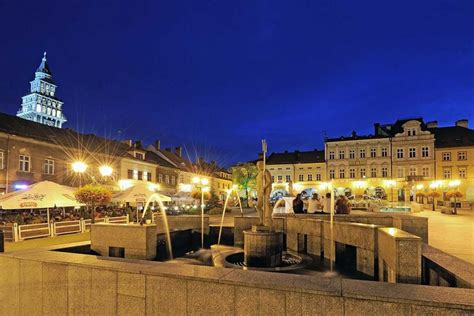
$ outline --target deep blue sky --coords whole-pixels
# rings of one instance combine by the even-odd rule
[[[448,125],[460,118],[469,118],[474,125],[474,0],[359,1],[281,1],[277,0],[223,1],[83,1],[42,1],[0,0],[0,111],[16,114],[45,49],[58,88],[57,96],[65,101],[64,110],[69,120],[67,126],[85,132],[94,132],[113,137],[141,139],[147,143],[160,138],[164,146],[187,145],[188,152],[194,156],[194,146],[203,154],[224,164],[255,158],[260,148],[260,138],[267,137],[270,151],[322,148],[324,134],[333,137],[349,134],[354,128],[360,133],[371,133],[374,122],[388,123],[400,118],[419,116]]]

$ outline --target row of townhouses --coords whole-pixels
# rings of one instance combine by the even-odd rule
[[[404,201],[426,196],[432,191],[444,194],[452,190],[462,192],[462,201],[474,201],[474,130],[468,128],[468,120],[457,120],[453,126],[439,127],[436,121],[425,123],[421,117],[396,121],[392,124],[375,124],[373,135],[357,135],[355,131],[349,136],[326,139],[324,150],[271,153],[267,159],[267,168],[272,175],[274,191],[293,192],[311,189],[317,192],[325,192],[329,186],[333,187],[337,194],[356,195],[365,195],[385,198],[392,201]]]
[[[144,146],[140,141],[120,141],[108,139],[91,134],[84,134],[62,126],[66,121],[63,111],[63,103],[56,95],[57,87],[53,80],[51,71],[48,65],[45,53],[40,65],[35,72],[35,77],[30,83],[30,93],[23,97],[21,107],[16,116],[0,113],[0,194],[20,189],[26,185],[44,180],[48,180],[71,186],[78,186],[95,181],[110,185],[117,190],[126,188],[137,182],[141,182],[159,186],[160,191],[171,194],[194,191],[193,177],[204,177],[208,179],[210,187],[222,200],[232,185],[231,174],[213,162],[208,163],[199,158],[195,163],[184,157],[182,147],[161,149],[159,140],[148,146]]]

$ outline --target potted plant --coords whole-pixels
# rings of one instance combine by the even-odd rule
[[[432,210],[433,211],[435,211],[435,207],[436,201],[435,201],[438,197],[439,199],[440,194],[436,191],[432,191],[427,194],[427,195],[430,199],[431,197],[432,207],[433,205]]]
[[[451,200],[452,199],[454,199],[454,207],[452,212],[453,214],[457,214],[457,203],[458,199],[462,198],[463,196],[464,195],[460,192],[456,190],[451,191],[447,192],[446,197]]]
[[[91,223],[95,223],[95,208],[100,205],[104,205],[110,202],[112,195],[111,191],[103,186],[98,184],[88,184],[78,189],[75,193],[75,199],[81,203],[86,204],[86,207],[91,210]]]

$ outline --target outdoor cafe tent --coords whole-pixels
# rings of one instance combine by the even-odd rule
[[[136,184],[129,188],[125,189],[125,190],[114,195],[111,202],[139,203],[145,204],[151,196],[156,193],[162,202],[167,202],[171,201],[171,198],[165,195],[158,193],[153,189],[149,186],[145,184]]]
[[[78,202],[77,202],[74,196],[75,189],[67,186],[62,185],[49,181],[43,181],[28,186],[27,188],[19,191],[9,193],[1,197],[0,198],[0,208],[7,210],[30,209],[42,209],[46,208],[48,212],[48,223],[49,221],[49,208],[60,207],[78,207],[84,205]]]

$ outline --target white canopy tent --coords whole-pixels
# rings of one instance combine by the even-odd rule
[[[167,202],[171,201],[171,198],[165,195],[156,192],[154,188],[146,184],[136,184],[129,188],[128,188],[121,192],[115,194],[112,199],[112,202],[117,202],[140,203],[146,203],[150,197],[150,196],[154,194],[158,194],[162,202]]]
[[[28,186],[27,188],[19,191],[9,193],[1,197],[0,198],[0,208],[6,210],[29,209],[47,209],[47,217],[49,223],[49,209],[56,207],[78,207],[84,205],[76,201],[74,194],[76,189],[74,188],[62,185],[49,181],[43,181]]]
[[[162,202],[167,202],[171,201],[171,198],[165,195],[156,192],[155,187],[145,183],[144,184],[138,183],[127,189],[114,195],[111,202],[128,203],[134,203],[139,204],[140,202],[144,206],[153,194],[155,197],[158,196]],[[137,206],[137,222],[138,220],[138,204]]]

